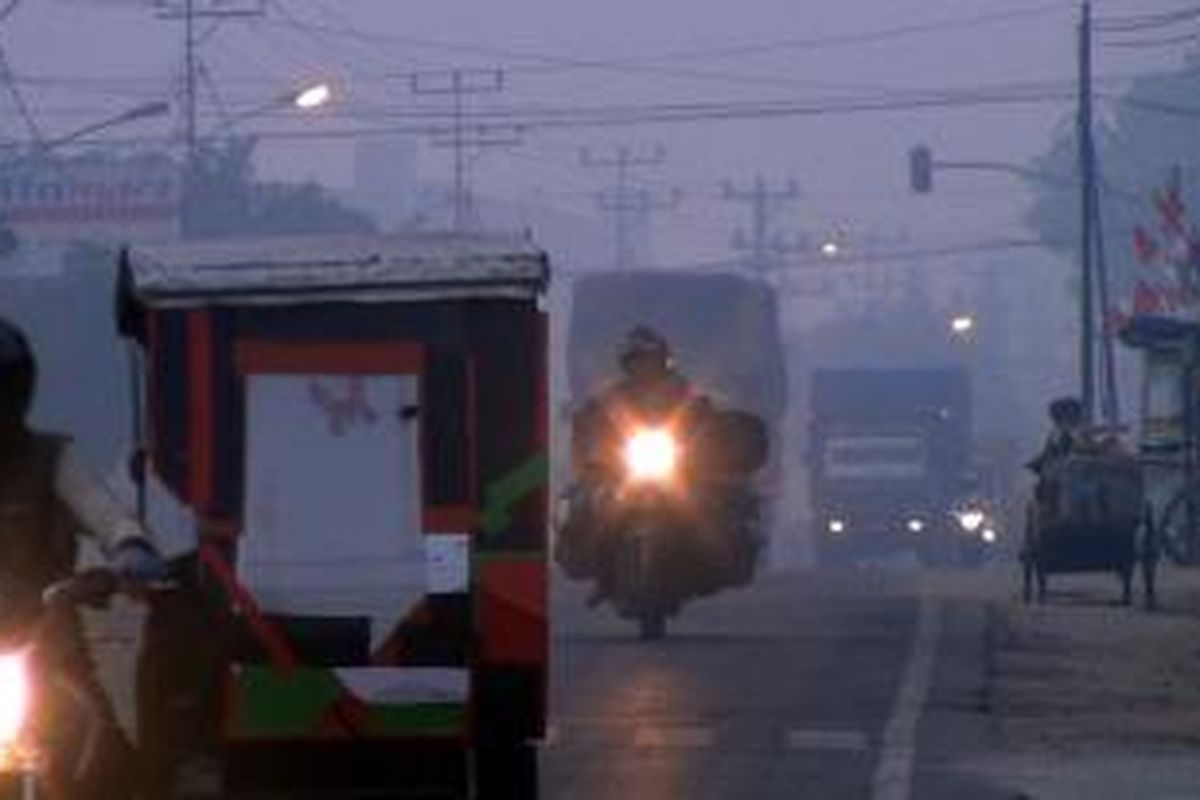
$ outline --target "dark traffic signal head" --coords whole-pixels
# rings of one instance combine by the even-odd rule
[[[933,187],[933,160],[932,153],[929,147],[922,145],[913,148],[910,152],[910,178],[912,191],[919,194],[927,194],[931,192]]]

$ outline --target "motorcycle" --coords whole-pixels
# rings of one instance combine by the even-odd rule
[[[36,620],[0,621],[0,800],[121,800],[134,796],[136,781],[132,748],[97,702],[96,696],[66,664],[76,654],[62,651],[59,626],[77,625],[76,612],[81,606],[103,607],[122,587],[112,571],[97,569],[86,571],[50,586],[42,596],[42,613]]]
[[[687,524],[680,512],[686,492],[684,449],[676,435],[667,427],[639,427],[627,435],[622,452],[624,479],[614,490],[611,528],[613,532],[610,594],[613,604],[622,616],[637,621],[641,640],[660,640],[666,633],[667,620],[676,614],[690,593],[680,574],[689,553],[684,537],[696,535],[695,526]]]

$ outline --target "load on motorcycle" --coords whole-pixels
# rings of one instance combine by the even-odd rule
[[[573,419],[573,463],[576,481],[570,491],[556,555],[570,578],[595,581],[592,604],[608,601],[622,617],[637,621],[645,638],[661,637],[666,623],[690,599],[751,581],[763,545],[754,475],[766,462],[766,436],[763,422],[751,414],[723,408],[697,390],[675,369],[668,343],[654,330],[640,326],[629,334],[619,356],[621,378],[583,406]]]
[[[80,534],[91,536],[107,555],[115,578],[152,580],[166,569],[149,537],[80,462],[67,438],[34,431],[27,422],[37,382],[37,365],[28,342],[19,329],[0,318],[0,788],[28,797],[121,799],[134,790],[133,748],[117,723],[112,706],[96,676],[75,605],[98,598],[95,592],[78,593],[70,581],[76,568]]]

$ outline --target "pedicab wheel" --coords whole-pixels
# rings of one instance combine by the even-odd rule
[[[1118,573],[1122,588],[1122,595],[1121,604],[1126,607],[1131,606],[1133,602],[1133,580],[1134,566],[1131,564],[1122,568]]]
[[[479,748],[475,753],[474,768],[474,800],[536,800],[539,796],[539,778],[538,755],[536,746],[525,743],[514,743],[510,745],[490,745]]]

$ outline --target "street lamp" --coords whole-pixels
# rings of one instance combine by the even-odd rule
[[[317,111],[329,105],[336,98],[332,85],[327,82],[320,82],[289,91],[255,107],[226,118],[215,130],[214,134],[221,134],[246,121],[278,109],[291,108],[306,112]]]
[[[164,101],[152,101],[137,106],[110,118],[91,124],[63,136],[42,142],[38,146],[38,151],[43,154],[79,140],[95,133],[117,126],[140,120],[167,115],[170,110],[170,105]]]
[[[333,90],[329,83],[322,82],[295,92],[292,97],[292,103],[296,108],[307,111],[316,110],[325,106],[333,100]]]

